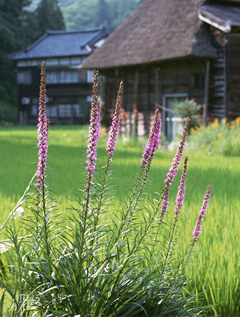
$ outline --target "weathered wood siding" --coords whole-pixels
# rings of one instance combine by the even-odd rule
[[[227,116],[226,107],[226,102],[227,104],[226,97],[227,93],[226,92],[226,51],[226,37],[224,33],[216,28],[211,26],[210,31],[212,38],[212,44],[216,51],[217,58],[211,61],[210,66],[209,94],[208,111],[208,115],[212,117],[218,117],[220,120]]]
[[[228,68],[227,75],[227,105],[228,119],[231,120],[239,116],[240,116],[240,33],[235,35],[228,35],[227,58],[227,70]]]
[[[204,79],[205,71],[205,61],[197,58],[191,58],[173,62],[145,65],[133,67],[124,67],[100,71],[100,75],[106,75],[105,94],[106,120],[106,125],[109,125],[112,116],[120,80],[124,82],[123,106],[123,110],[130,113],[133,113],[135,102],[137,111],[142,114],[145,128],[145,133],[148,133],[151,119],[155,110],[156,104],[163,105],[163,98],[165,94],[187,94],[189,99],[195,99],[198,103],[203,104],[204,96],[204,81],[202,85],[196,85],[195,80],[196,76],[202,76]]]

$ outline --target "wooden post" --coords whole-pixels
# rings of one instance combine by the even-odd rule
[[[228,89],[229,77],[229,69],[228,60],[229,62],[228,55],[228,47],[229,49],[228,42],[228,36],[226,33],[225,37],[225,41],[224,58],[224,117],[228,119],[228,110],[229,98],[229,94],[227,94]]]
[[[203,124],[206,125],[207,121],[207,114],[208,102],[209,86],[209,76],[210,66],[210,62],[208,59],[206,62],[205,79],[204,96],[204,100],[203,117]]]
[[[114,90],[114,96],[117,96],[118,91],[119,79],[118,80],[119,73],[118,68],[115,68],[115,82],[114,87],[115,85]],[[115,98],[113,98],[113,101],[115,107]]]
[[[134,94],[133,111],[133,115],[132,113],[134,121],[133,125],[134,127],[133,135],[137,136],[138,132],[137,125],[137,117],[134,116],[137,116],[137,104],[138,92],[139,76],[139,71],[137,67],[136,69],[135,75],[134,90]]]
[[[155,111],[157,107],[156,105],[159,104],[159,68],[158,66],[155,70]]]
[[[151,98],[150,94],[151,88],[151,67],[148,66],[148,75],[147,92],[147,118],[145,118],[145,114],[144,113],[143,120],[144,130],[144,134],[148,135],[150,130],[151,122]]]
[[[161,68],[157,67],[155,69],[155,112],[158,107],[159,103],[159,69]],[[149,123],[149,131],[150,129],[151,123]]]

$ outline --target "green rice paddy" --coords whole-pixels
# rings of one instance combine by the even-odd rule
[[[239,157],[208,156],[189,152],[188,175],[186,198],[184,207],[180,215],[179,249],[183,250],[190,241],[192,234],[207,186],[212,185],[212,193],[207,214],[203,222],[203,229],[188,265],[188,275],[191,280],[186,287],[186,293],[189,292],[193,295],[202,295],[196,299],[196,305],[210,305],[208,316],[216,315],[236,317],[240,315],[240,265],[239,244],[240,236],[239,232],[240,224],[240,188],[239,184],[240,174]],[[5,220],[24,191],[36,169],[37,153],[37,133],[35,127],[0,127],[0,225]],[[64,214],[69,214],[69,205],[74,197],[75,190],[84,184],[85,154],[88,135],[87,126],[51,126],[49,137],[49,156],[48,160],[50,188],[54,191],[55,199],[62,202],[57,208]],[[135,143],[121,138],[118,143],[112,166],[113,172],[114,191],[113,206],[117,208],[128,193],[128,189],[132,187],[138,172],[144,147],[144,142]],[[148,204],[148,199],[154,198],[154,192],[161,192],[164,184],[164,179],[175,153],[158,150],[153,161],[148,184],[147,184],[145,204]],[[170,203],[167,218],[170,222],[173,217],[174,202],[180,176],[180,172],[173,184],[170,195]],[[101,137],[98,155],[100,166],[104,164],[106,137]],[[24,211],[26,217],[29,211]]]

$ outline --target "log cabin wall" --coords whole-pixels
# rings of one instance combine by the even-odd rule
[[[209,96],[208,109],[208,115],[211,117],[217,117],[220,119],[227,117],[227,99],[226,101],[227,96],[226,92],[227,88],[227,82],[226,78],[227,74],[226,46],[227,40],[226,42],[226,37],[225,33],[220,30],[212,26],[210,28],[210,32],[212,39],[212,46],[216,49],[217,58],[211,61],[210,66]]]
[[[228,34],[227,55],[227,67],[228,71],[227,72],[227,110],[228,120],[232,120],[240,116],[240,34]]]
[[[141,117],[141,119],[144,123],[144,134],[148,134],[154,112],[157,104],[163,106],[163,99],[165,95],[174,94],[186,94],[189,99],[194,99],[198,104],[203,104],[204,98],[204,92],[205,60],[198,58],[189,58],[182,60],[162,63],[119,68],[100,71],[100,74],[106,76],[105,93],[105,104],[106,114],[105,122],[108,127],[110,124],[114,109],[115,102],[120,81],[124,82],[123,104],[122,106],[123,110],[131,115],[134,111],[135,104],[136,102],[136,108]]]

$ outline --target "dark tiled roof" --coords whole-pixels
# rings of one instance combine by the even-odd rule
[[[82,67],[90,69],[96,68],[98,69],[141,64],[156,62],[171,59],[184,57],[193,55],[203,57],[216,57],[214,48],[212,47],[210,38],[206,30],[203,25],[204,23],[198,19],[198,8],[203,4],[204,0],[146,0],[117,30],[110,35],[103,45],[87,58]]]
[[[107,36],[107,34],[104,28],[95,28],[91,29],[80,30],[66,31],[53,31],[47,30],[45,34],[35,42],[24,50],[8,55],[8,58],[17,60],[24,59],[28,59],[48,57],[60,57],[86,55],[90,54],[94,44],[99,40]]]

